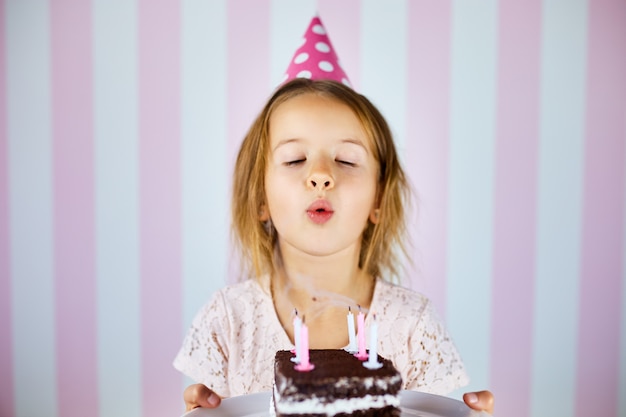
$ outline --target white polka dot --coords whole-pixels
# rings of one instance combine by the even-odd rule
[[[318,65],[318,67],[322,70],[326,72],[332,72],[334,69],[334,67],[330,62],[326,61],[320,61]]]
[[[315,48],[320,52],[327,53],[330,51],[330,47],[327,43],[323,42],[318,42],[317,44],[316,42]]]
[[[342,83],[347,86],[350,87],[351,87],[349,80],[345,79],[347,78],[342,78]]]
[[[325,35],[326,33],[326,32],[323,26],[319,24],[315,25],[314,25],[312,29],[312,32],[317,34],[320,35]]]
[[[298,78],[305,78],[309,79],[312,77],[312,73],[311,72],[307,70],[304,70],[300,72],[295,76]]]
[[[309,56],[309,54],[305,52],[303,52],[299,54],[294,58],[294,61],[296,64],[300,64],[308,60]]]

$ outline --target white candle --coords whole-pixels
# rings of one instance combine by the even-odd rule
[[[300,362],[295,365],[294,369],[298,371],[304,372],[308,372],[314,369],[314,364],[310,363],[309,350],[309,341],[308,328],[304,322],[302,322],[301,329],[301,347]]]
[[[362,364],[369,369],[378,369],[382,367],[382,363],[378,361],[377,346],[378,330],[378,326],[375,315],[373,315],[373,319],[370,328],[370,338],[369,353],[369,357],[367,361]]]
[[[356,342],[355,329],[353,312],[352,314],[351,310],[349,306],[349,311],[347,315],[348,334],[349,338],[349,344],[346,350],[351,353],[357,353],[358,349]]]
[[[358,333],[357,337],[358,341],[358,351],[355,355],[358,359],[363,360],[368,359],[368,355],[366,350],[365,333],[365,324],[364,326],[365,317],[359,306],[359,313],[357,317],[357,329]]]
[[[292,362],[299,363],[301,356],[301,339],[302,321],[298,313],[295,309],[295,315],[293,321],[294,330],[295,356],[291,358]]]

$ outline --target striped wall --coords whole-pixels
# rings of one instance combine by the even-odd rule
[[[170,364],[195,311],[214,290],[233,280],[237,269],[228,245],[228,197],[233,159],[242,135],[280,78],[311,17],[318,11],[355,87],[378,105],[391,124],[403,162],[419,195],[411,226],[413,264],[404,283],[430,295],[447,324],[473,377],[469,389],[489,388],[496,394],[496,416],[626,416],[626,3],[622,0],[391,0],[305,0],[157,0],[0,0],[0,331],[0,416],[169,416],[182,414],[182,389],[188,382]]]

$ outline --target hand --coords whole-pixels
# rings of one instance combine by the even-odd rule
[[[480,411],[484,411],[490,414],[493,414],[494,404],[494,398],[493,394],[489,391],[480,391],[476,392],[471,392],[463,394],[463,399],[466,404],[472,409]]]
[[[215,393],[203,384],[194,384],[187,387],[184,392],[184,399],[186,406],[186,411],[201,407],[204,408],[214,408],[219,406],[221,402],[221,398]]]

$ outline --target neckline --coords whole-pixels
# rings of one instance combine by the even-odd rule
[[[270,277],[266,274],[261,277],[257,280],[257,284],[265,296],[265,302],[269,303],[269,308],[272,312],[270,320],[275,332],[281,340],[280,339],[281,345],[293,347],[294,343],[290,339],[285,329],[279,320],[274,301],[270,283]],[[365,315],[365,324],[366,330],[369,326],[371,321],[371,316],[370,312],[378,312],[379,297],[379,293],[382,289],[381,285],[383,280],[374,277],[374,288],[370,307]],[[344,348],[348,348],[348,344],[342,348]]]

